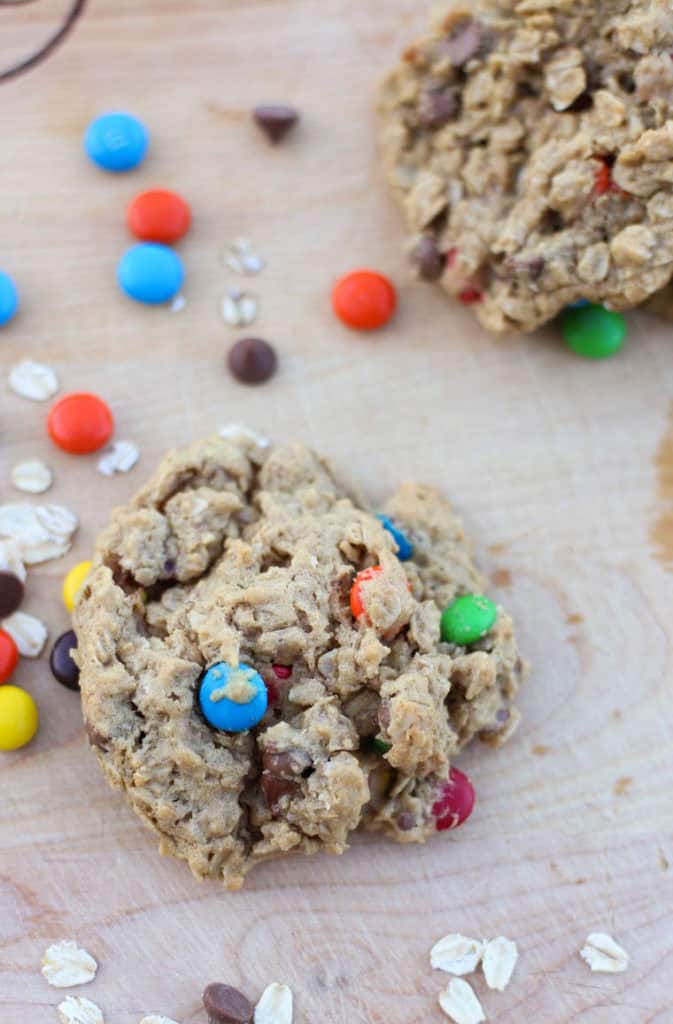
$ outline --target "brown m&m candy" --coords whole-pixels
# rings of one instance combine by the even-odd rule
[[[208,985],[203,994],[203,1002],[211,1024],[250,1024],[253,1018],[254,1008],[250,1001],[236,988],[222,983],[213,983]]]
[[[21,580],[12,572],[4,570],[0,572],[0,619],[6,618],[13,614],[19,607],[22,602],[24,594],[24,586]]]

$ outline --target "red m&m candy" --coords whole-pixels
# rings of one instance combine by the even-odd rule
[[[12,636],[4,630],[0,629],[0,684],[5,683],[11,677],[17,666],[19,658],[18,650],[15,642]]]
[[[181,196],[169,190],[153,189],[139,194],[131,203],[127,212],[127,222],[130,232],[141,240],[169,245],[177,241],[187,233],[191,223],[191,213],[189,205]]]
[[[391,318],[395,311],[397,301],[395,288],[387,278],[376,272],[368,270],[358,270],[344,276],[335,284],[332,294],[332,303],[335,314],[348,326],[355,329],[368,331],[377,329],[385,325]]]
[[[73,454],[87,454],[97,451],[108,442],[113,432],[114,422],[112,414],[107,404],[96,395],[85,393],[73,393],[64,397],[53,406],[49,413],[47,423],[49,435],[54,443],[63,450]]]
[[[442,786],[437,799],[432,808],[432,813],[435,819],[435,827],[437,831],[451,830],[463,824],[471,814],[475,803],[475,794],[473,786],[467,776],[455,768],[451,768],[448,782]]]

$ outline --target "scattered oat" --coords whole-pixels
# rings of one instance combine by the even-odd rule
[[[103,1014],[99,1007],[91,1001],[83,997],[68,996],[58,1007],[59,1018],[62,1024],[104,1024]]]
[[[245,238],[238,238],[233,241],[229,248],[225,257],[225,264],[236,273],[247,275],[255,275],[261,272],[265,267],[265,261],[253,249],[249,240]]]
[[[14,640],[20,655],[30,658],[36,658],[41,654],[48,637],[48,631],[46,626],[42,621],[27,613],[16,611],[0,623],[2,629],[11,635]]]
[[[178,293],[173,299],[169,307],[171,312],[176,313],[182,311],[186,305],[186,298],[182,293]]]
[[[272,982],[264,991],[255,1009],[254,1018],[254,1024],[292,1024],[293,1014],[293,998],[291,989],[286,985]]]
[[[49,489],[53,481],[52,472],[46,464],[36,459],[22,462],[15,465],[11,472],[11,479],[14,487],[21,491],[37,494],[42,493]]]
[[[19,396],[36,401],[45,401],[57,393],[59,389],[59,380],[54,370],[49,366],[29,360],[24,360],[11,368],[8,378],[8,383],[11,390]]]
[[[457,1024],[480,1024],[486,1020],[480,1003],[469,983],[460,978],[452,978],[445,990],[440,993],[439,998],[440,1007],[449,1018]]]
[[[623,973],[629,965],[629,957],[625,950],[617,944],[612,937],[604,933],[592,933],[588,937],[584,946],[580,951],[580,955],[594,972],[615,973]]]
[[[114,442],[110,448],[105,451],[98,461],[97,466],[99,472],[104,476],[111,477],[117,473],[125,473],[134,467],[139,458],[139,449],[133,442],[120,440]]]
[[[219,435],[224,438],[232,438],[241,437],[246,438],[254,442],[261,448],[268,448],[270,444],[270,440],[246,426],[232,423],[220,427],[218,431]]]
[[[487,984],[492,989],[503,992],[509,983],[518,960],[518,951],[516,943],[504,937],[500,936],[486,943],[483,950],[482,967]]]
[[[466,937],[458,933],[447,935],[436,943],[431,950],[430,957],[432,967],[457,976],[472,973],[481,961],[484,945],[480,940]]]
[[[95,977],[98,965],[96,961],[85,949],[78,947],[74,941],[64,940],[48,947],[43,956],[41,972],[50,985],[59,988],[68,988],[88,983]]]
[[[25,583],[27,575],[26,570],[21,555],[20,547],[15,540],[7,539],[0,541],[0,570],[7,571],[12,573]]]
[[[160,1015],[151,1014],[142,1018],[139,1024],[177,1024],[177,1022],[170,1018]]]
[[[234,327],[247,326],[253,323],[256,318],[258,310],[258,301],[251,295],[232,288],[222,300],[221,307],[221,314],[224,321],[229,325]]]
[[[77,517],[63,506],[53,505],[38,506],[25,503],[14,503],[0,506],[0,537],[12,539],[17,543],[21,560],[29,565],[38,563],[62,556],[70,549],[72,536],[78,525]]]

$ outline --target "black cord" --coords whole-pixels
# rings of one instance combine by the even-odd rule
[[[0,83],[16,77],[26,72],[44,60],[60,45],[69,34],[85,8],[87,0],[75,0],[61,25],[51,37],[34,53],[13,66],[0,72]],[[0,0],[0,6],[21,6],[36,1],[34,0]]]

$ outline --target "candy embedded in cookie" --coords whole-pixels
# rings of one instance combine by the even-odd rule
[[[673,61],[673,16],[669,5],[646,0],[513,3],[509,0],[480,0],[468,10],[454,9],[438,19],[428,36],[406,49],[400,65],[387,78],[381,91],[382,147],[388,178],[404,209],[410,229],[409,251],[412,265],[421,279],[438,282],[453,297],[473,308],[482,325],[495,332],[531,330],[551,319],[580,297],[613,310],[631,309],[665,286],[673,274]]]
[[[524,672],[508,614],[482,596],[486,582],[472,563],[469,543],[449,504],[433,489],[407,483],[386,504],[380,518],[356,503],[320,457],[300,445],[272,450],[243,434],[233,438],[214,437],[167,456],[149,482],[127,506],[115,511],[98,541],[92,566],[75,602],[76,658],[87,734],[109,782],[122,789],[134,810],[161,835],[161,849],[187,861],[196,876],[217,878],[236,889],[254,864],[288,853],[343,852],[354,829],[378,831],[399,842],[420,842],[465,820],[471,807],[469,783],[452,767],[456,756],[475,737],[497,746],[512,734],[519,718],[513,701]],[[449,631],[445,610],[463,610]]]
[[[268,698],[266,685],[260,675],[247,665],[241,664],[235,667],[223,663],[219,663],[210,667],[205,673],[199,687],[199,704],[204,715],[209,724],[218,729],[229,732],[238,733],[251,729],[261,721],[267,709]]]

